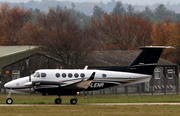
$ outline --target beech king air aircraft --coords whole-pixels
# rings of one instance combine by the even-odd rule
[[[75,97],[70,100],[71,105],[72,104],[76,104],[78,99],[74,96],[77,95],[77,92],[84,91],[92,91],[107,88],[118,85],[122,86],[145,82],[150,81],[151,76],[163,50],[163,49],[168,48],[172,48],[174,47],[158,46],[144,46],[146,47],[141,47],[139,48],[143,50],[141,52],[128,68],[126,72],[111,71],[103,70],[91,70],[87,69],[87,65],[83,70],[67,69],[41,69],[36,71],[33,75],[13,80],[9,82],[4,85],[5,88],[9,89],[9,93],[8,98],[6,101],[7,104],[13,104],[13,100],[9,97],[11,97],[11,93],[28,93],[30,88],[33,88],[34,91],[42,93],[42,95],[56,95],[59,97],[55,99],[55,104],[59,104],[63,101],[62,100],[60,96],[67,95],[72,95]]]

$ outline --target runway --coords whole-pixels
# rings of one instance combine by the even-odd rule
[[[122,106],[135,105],[139,106],[137,105],[180,105],[180,103],[85,103],[83,104],[78,104],[74,105],[68,104],[57,104],[59,105],[55,104],[9,104],[11,105],[5,104],[0,104],[0,107],[7,106],[7,107],[12,106],[75,106],[78,105],[76,106],[83,105],[94,105],[98,106],[96,105],[103,106],[113,106],[111,105],[116,106],[114,105]]]

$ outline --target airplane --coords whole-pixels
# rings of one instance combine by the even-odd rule
[[[55,99],[55,104],[61,104],[62,100],[60,96],[69,95],[75,96],[70,100],[71,105],[72,104],[77,104],[78,100],[76,97],[77,93],[83,91],[91,91],[98,90],[115,86],[124,86],[129,85],[146,82],[150,81],[151,78],[154,70],[161,55],[163,50],[167,48],[173,48],[175,47],[167,46],[144,46],[139,48],[142,50],[140,53],[130,65],[125,72],[105,70],[88,69],[88,65],[83,69],[77,69],[79,70],[73,69],[41,69],[37,70],[34,74],[14,80],[10,81],[3,86],[7,89],[9,89],[9,93],[8,97],[6,101],[7,104],[11,104],[13,103],[13,99],[11,97],[11,93],[15,93],[22,94],[29,93],[30,91],[34,91],[42,93],[42,95],[56,95],[59,97]]]

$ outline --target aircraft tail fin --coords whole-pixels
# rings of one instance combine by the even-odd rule
[[[159,59],[161,55],[163,50],[167,48],[173,48],[175,47],[167,46],[143,46],[145,47],[141,47],[139,48],[143,50],[141,52],[131,64],[128,68],[127,71],[128,72],[138,73],[152,75],[153,71],[154,73],[154,68],[155,68]]]

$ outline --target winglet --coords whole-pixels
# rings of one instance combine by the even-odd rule
[[[95,74],[95,72],[93,72],[89,79],[86,81],[89,81],[94,80]]]

